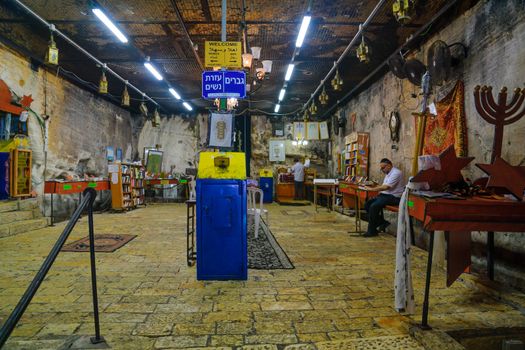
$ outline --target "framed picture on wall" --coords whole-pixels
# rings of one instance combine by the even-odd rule
[[[285,160],[285,142],[282,140],[270,140],[269,143],[269,160],[272,162],[284,162]]]
[[[319,123],[317,122],[307,122],[306,125],[306,139],[311,140],[319,140]]]
[[[116,151],[116,161],[118,161],[122,162],[122,150],[121,148],[117,148]]]
[[[328,126],[326,121],[322,122],[320,122],[319,125],[320,137],[322,140],[327,139],[329,139],[329,135]]]
[[[115,159],[114,148],[111,146],[107,146],[106,149],[106,158],[109,162],[113,162]]]
[[[147,160],[146,169],[149,173],[156,174],[160,174],[160,173],[162,169],[162,163],[163,153],[162,151],[154,150],[149,150],[147,156]]]
[[[149,151],[154,150],[158,150],[154,147],[144,147],[144,149],[143,162],[146,167],[147,163]]]
[[[294,122],[293,124],[294,128],[293,131],[293,135],[294,139],[299,140],[305,139],[306,134],[305,131],[305,123],[303,122]]]
[[[232,137],[233,131],[233,115],[228,113],[229,114],[217,113],[212,113],[210,119],[209,135],[209,139],[208,146],[210,147],[231,148],[233,139]]]

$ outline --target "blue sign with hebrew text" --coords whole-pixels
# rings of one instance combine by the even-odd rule
[[[206,99],[223,98],[229,98],[233,97],[241,99],[246,97],[246,73],[243,71],[204,71],[202,74],[202,97]]]

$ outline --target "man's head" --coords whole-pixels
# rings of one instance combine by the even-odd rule
[[[389,159],[385,158],[382,158],[380,162],[380,169],[382,173],[388,174],[392,168],[393,167],[392,163]]]
[[[295,163],[299,162],[299,158],[297,157],[294,158],[294,163]]]

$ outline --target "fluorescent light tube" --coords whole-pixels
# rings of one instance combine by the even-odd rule
[[[178,100],[182,99],[181,98],[181,97],[175,89],[171,88],[169,88],[169,92]]]
[[[276,104],[275,109],[274,107],[274,112],[277,113],[278,112],[280,108],[280,104]]]
[[[145,62],[144,65],[150,72],[151,74],[155,76],[156,79],[160,81],[164,79],[163,78],[161,74],[153,67],[150,62]]]
[[[311,20],[311,16],[304,16],[303,19],[298,36],[297,40],[296,41],[296,47],[301,47],[303,43],[307,30]]]
[[[285,81],[289,81],[291,77],[294,67],[294,64],[289,64],[285,77]]]
[[[188,110],[190,111],[194,110],[193,109],[189,103],[185,102],[183,102],[184,107]]]
[[[97,8],[93,8],[92,11],[111,31],[121,42],[126,43],[128,42],[128,40],[124,34],[117,28],[109,18],[105,15],[103,11]]]
[[[281,101],[283,100],[285,93],[285,89],[281,89],[279,95],[278,100]]]

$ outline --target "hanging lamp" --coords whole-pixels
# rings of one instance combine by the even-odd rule
[[[54,65],[58,65],[59,53],[59,51],[54,40],[53,34],[54,26],[55,25],[51,25],[51,30],[50,39],[45,59],[46,63]]]
[[[336,73],[333,79],[331,80],[331,84],[334,91],[339,91],[341,90],[343,85],[343,81],[339,74],[338,69],[336,69]]]
[[[121,105],[124,107],[129,107],[130,105],[130,96],[127,89],[127,80],[126,82],[126,86],[125,84],[123,92],[122,94]]]
[[[356,50],[356,54],[360,62],[368,63],[369,61],[370,47],[366,44],[365,39],[364,32],[362,32],[362,40],[360,44],[357,48]],[[359,27],[361,31],[362,29],[362,25],[360,25]]]
[[[326,92],[325,87],[323,84],[323,89],[320,95],[319,96],[319,100],[321,105],[326,105],[328,103],[329,97],[327,93]]]
[[[102,94],[107,94],[108,92],[108,82],[106,77],[105,72],[106,65],[104,65],[99,83],[99,93]]]

